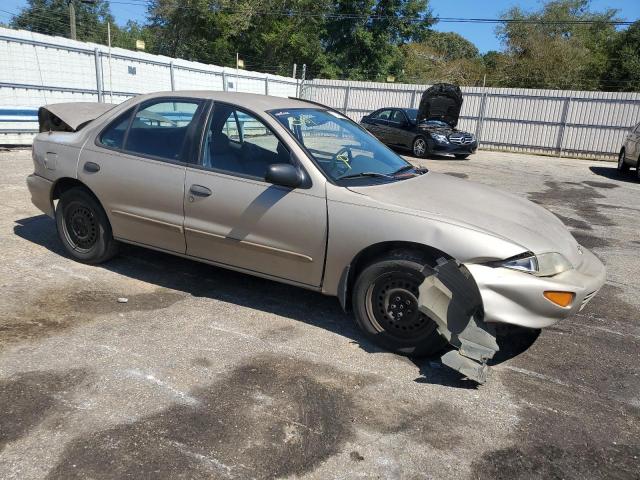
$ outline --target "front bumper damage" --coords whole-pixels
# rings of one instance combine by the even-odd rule
[[[441,259],[435,268],[426,266],[423,271],[425,279],[419,288],[420,310],[436,322],[439,333],[456,349],[446,352],[441,358],[442,363],[481,384],[486,382],[489,372],[487,363],[499,349],[496,338],[495,325],[483,321],[482,297],[479,290],[469,271],[463,266],[454,261]]]
[[[456,349],[443,354],[441,362],[480,384],[485,382],[489,371],[487,363],[499,350],[496,338],[496,324],[507,324],[536,329],[547,327],[581,310],[595,295],[605,282],[607,270],[597,257],[584,248],[581,262],[574,269],[549,277],[539,277],[518,271],[475,264],[462,265],[453,260],[440,259],[435,267],[424,266],[423,272],[425,279],[419,288],[420,310],[437,323],[439,333]],[[560,291],[571,292],[575,295],[572,304],[566,307],[559,306],[547,300],[543,295],[545,291]]]

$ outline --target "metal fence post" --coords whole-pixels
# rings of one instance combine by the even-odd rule
[[[572,97],[570,96],[565,98],[562,111],[560,123],[560,127],[557,140],[556,147],[558,157],[562,156],[564,136],[565,131],[567,122],[568,114],[569,109]]]
[[[487,99],[487,94],[486,90],[483,94],[481,101],[479,113],[477,122],[475,135],[479,146],[480,146],[482,132],[483,122],[485,114],[486,105]]]
[[[410,108],[415,108],[415,104],[417,93],[417,89],[414,89],[412,93],[411,99]]]
[[[100,50],[97,48],[94,50],[95,64],[96,86],[98,99],[98,102],[103,102],[103,89],[102,68],[101,63]]]
[[[174,67],[174,63],[173,61],[169,63],[170,80],[171,90],[174,91],[176,90],[175,81]]]
[[[351,88],[351,86],[347,86],[345,92],[344,102],[343,107],[343,112],[346,116],[347,114],[347,113],[349,105],[349,100]]]
[[[265,95],[269,95],[269,82],[268,77],[265,77]]]

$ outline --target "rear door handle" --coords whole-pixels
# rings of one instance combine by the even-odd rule
[[[95,173],[99,171],[100,170],[100,166],[96,163],[92,162],[86,162],[84,165],[84,170],[89,173]]]
[[[210,189],[200,185],[195,185],[195,184],[190,187],[190,193],[195,196],[202,197],[207,197],[209,196],[213,193]]]

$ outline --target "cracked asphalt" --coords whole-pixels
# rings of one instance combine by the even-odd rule
[[[582,313],[541,332],[515,332],[500,339],[502,350],[487,384],[477,387],[432,359],[416,361],[381,351],[367,342],[341,310],[336,299],[136,247],[125,247],[121,255],[104,266],[85,266],[67,258],[56,238],[55,223],[32,207],[24,180],[32,169],[29,150],[0,152],[0,433],[0,479],[347,478],[473,479],[562,478],[640,478],[640,194],[640,187],[631,174],[619,178],[612,163],[482,151],[465,161],[439,158],[418,162],[433,170],[502,188],[540,203],[560,217],[584,246],[593,250],[608,265],[608,283]]]

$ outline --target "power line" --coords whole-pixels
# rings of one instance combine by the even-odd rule
[[[509,23],[520,24],[555,25],[589,25],[598,24],[603,25],[626,26],[633,25],[632,21],[596,19],[545,20],[526,18],[475,18],[453,17],[427,17],[423,15],[410,16],[352,13],[321,12],[281,9],[242,9],[230,7],[215,8],[215,12],[244,14],[251,13],[263,15],[282,16],[286,17],[325,18],[337,20],[385,20],[402,22],[419,23],[431,21],[441,23],[474,23],[497,24]],[[109,3],[134,6],[153,6],[148,1],[142,0],[138,3],[134,0],[128,1],[113,0]],[[177,4],[172,7],[176,9],[199,10],[191,5],[183,5]]]

